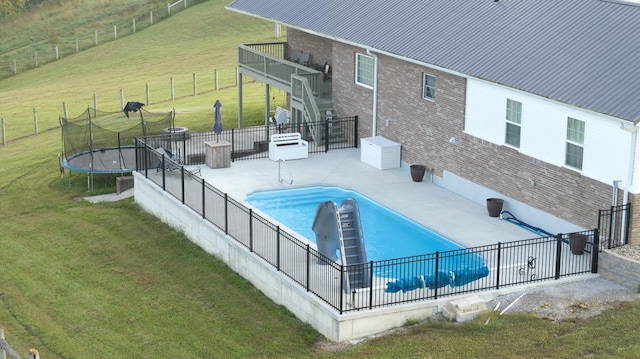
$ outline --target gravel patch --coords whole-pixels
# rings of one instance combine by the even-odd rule
[[[626,245],[612,249],[610,251],[619,255],[636,261],[640,261],[640,244],[628,244],[630,245]]]
[[[498,307],[498,311],[509,313],[523,312],[533,314],[554,321],[570,318],[586,318],[600,314],[604,311],[613,307],[616,303],[632,301],[640,298],[640,294],[609,280],[598,277],[558,284],[551,283],[547,286],[534,288],[499,296],[486,303],[490,310]]]
[[[597,315],[608,309],[612,308],[616,303],[633,301],[640,298],[640,294],[612,281],[598,277],[558,284],[550,281],[548,286],[532,288],[499,296],[488,302],[487,306],[491,309],[498,307],[499,312],[508,308],[505,313],[524,312],[540,316],[555,321],[570,318],[586,318]],[[640,261],[640,244],[632,244],[615,248],[609,251],[633,260]]]

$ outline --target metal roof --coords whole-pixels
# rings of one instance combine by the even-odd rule
[[[429,65],[433,65],[468,76],[482,79],[633,122],[640,119],[640,6],[629,2],[610,0],[406,0],[399,1],[381,0],[235,0],[226,9],[277,22],[322,36],[388,53]]]

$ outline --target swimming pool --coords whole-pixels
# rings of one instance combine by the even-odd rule
[[[364,196],[356,192],[336,187],[317,186],[313,187],[255,192],[247,197],[247,202],[315,244],[315,234],[312,227],[318,204],[328,200],[333,200],[339,205],[344,198],[355,198],[359,203],[362,226],[368,259],[376,261],[459,249],[464,247],[425,227],[420,225]]]

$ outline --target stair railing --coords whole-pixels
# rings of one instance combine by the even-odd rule
[[[320,122],[322,118],[307,78],[297,75],[291,75],[292,94],[291,101],[300,104],[303,109],[302,114],[303,120],[311,134],[313,140],[317,143],[321,143],[321,126],[316,126],[315,124]]]

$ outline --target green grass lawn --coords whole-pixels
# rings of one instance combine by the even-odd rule
[[[88,194],[85,175],[75,174],[70,187],[66,176],[60,176],[57,157],[61,149],[58,121],[64,100],[71,116],[80,115],[97,95],[100,111],[119,110],[119,91],[122,87],[128,101],[142,98],[147,82],[152,89],[168,88],[169,77],[187,85],[176,86],[177,100],[169,101],[168,90],[153,92],[148,110],[160,112],[176,107],[176,125],[208,131],[213,123],[213,102],[222,100],[224,127],[235,127],[237,111],[237,88],[232,85],[238,42],[273,41],[272,25],[223,10],[228,1],[210,0],[128,37],[81,52],[45,66],[0,81],[0,117],[5,117],[10,143],[0,149],[0,323],[10,344],[26,359],[29,348],[38,348],[42,359],[65,358],[299,358],[316,357],[359,358],[640,358],[640,303],[627,303],[596,318],[555,323],[524,315],[493,315],[486,326],[487,316],[462,325],[445,322],[426,322],[412,325],[404,330],[337,351],[334,345],[323,345],[323,338],[308,325],[297,320],[289,311],[269,300],[252,285],[159,220],[139,210],[131,199],[119,202],[92,204],[81,199]],[[264,88],[260,84],[248,82],[245,86],[246,122],[263,122]],[[222,89],[191,96],[191,79],[194,72],[211,81],[213,68],[231,71]],[[96,194],[115,191],[113,176],[96,176]],[[32,108],[38,108],[40,134],[33,137]],[[279,93],[273,101],[285,101]]]

